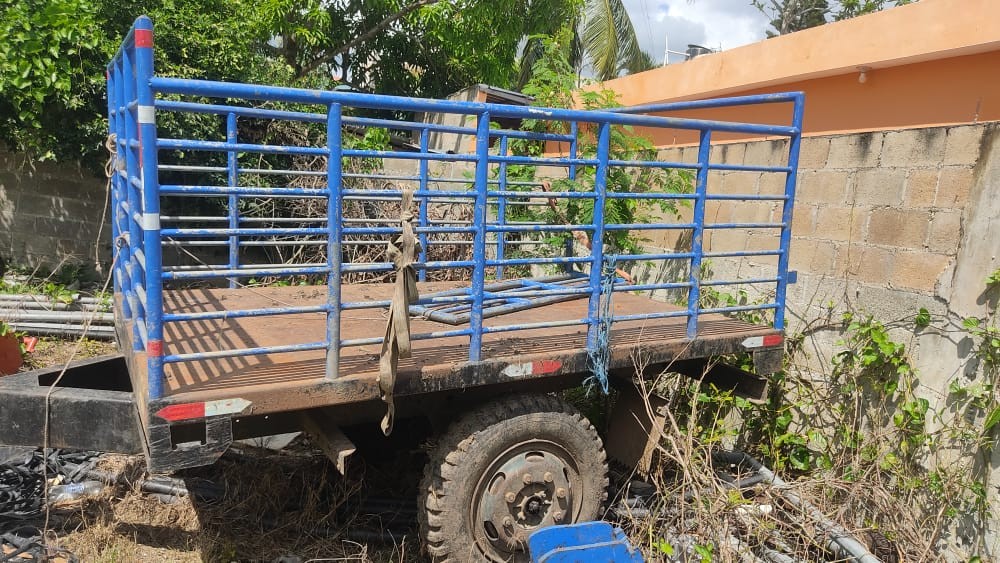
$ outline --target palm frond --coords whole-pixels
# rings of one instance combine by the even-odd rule
[[[581,37],[583,48],[589,62],[593,68],[596,79],[607,80],[616,77],[622,69],[637,63],[640,59],[642,51],[638,43],[634,28],[622,0],[587,0]]]

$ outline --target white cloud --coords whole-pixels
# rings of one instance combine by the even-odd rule
[[[642,47],[656,59],[662,61],[665,37],[669,38],[670,50],[683,52],[689,44],[698,44],[714,49],[729,49],[764,39],[769,24],[767,18],[751,5],[750,0],[624,0]],[[670,61],[675,62],[684,57],[672,55]]]

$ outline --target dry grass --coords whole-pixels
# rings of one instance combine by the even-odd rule
[[[168,503],[127,483],[110,489],[103,497],[86,501],[62,517],[56,527],[60,545],[73,551],[83,561],[269,561],[295,557],[305,560],[394,562],[417,561],[418,544],[405,535],[397,544],[369,544],[351,539],[358,530],[377,530],[383,525],[398,529],[390,514],[370,515],[357,507],[357,500],[364,491],[363,479],[343,479],[320,453],[304,452],[297,455],[260,454],[253,456],[227,456],[211,467],[181,472],[189,484],[204,478],[224,486],[225,494],[218,500],[184,497]],[[116,456],[107,461],[130,476],[133,483],[142,476],[141,459]]]
[[[739,443],[745,439],[741,426],[744,421],[714,404],[696,399],[697,391],[675,374],[668,374],[656,386],[657,394],[668,398],[667,423],[658,448],[658,464],[652,474],[641,478],[656,488],[647,514],[625,515],[623,525],[635,545],[641,546],[649,561],[664,557],[667,552],[687,550],[697,561],[730,562],[759,561],[766,549],[775,549],[799,561],[832,561],[827,534],[812,513],[792,503],[777,488],[763,483],[739,490],[728,487],[714,475],[721,464],[712,461],[714,451],[736,447],[752,448],[754,444]],[[915,562],[968,559],[975,550],[963,545],[953,508],[959,501],[927,486],[930,470],[916,464],[905,473],[887,470],[879,458],[865,459],[855,455],[835,459],[832,467],[800,471],[787,467],[774,473],[789,483],[784,489],[817,508],[827,518],[843,528],[884,560]],[[870,432],[869,440],[893,452],[892,437]],[[626,473],[617,480],[626,483],[638,476]],[[832,401],[824,404],[829,410],[838,410]],[[622,490],[618,498],[629,497],[629,490]],[[886,537],[892,544],[878,546]],[[821,398],[823,389],[812,389]],[[943,483],[946,492],[954,484]]]
[[[64,339],[52,337],[41,337],[35,347],[34,351],[28,354],[20,371],[25,371],[52,366],[63,366],[72,355],[74,360],[78,360],[117,353],[118,349],[114,342],[85,339],[73,357],[73,349],[77,341],[76,339]]]

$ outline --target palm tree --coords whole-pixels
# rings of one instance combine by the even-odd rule
[[[609,80],[619,76],[649,70],[658,66],[653,57],[640,48],[634,27],[621,0],[585,0],[582,9],[569,24],[574,32],[569,48],[568,59],[579,76],[588,65],[597,80]],[[530,77],[533,64],[544,53],[541,37],[529,37],[522,54],[517,87],[523,86]],[[532,2],[532,9],[544,10],[545,2]]]
[[[607,80],[617,77],[624,71],[631,73],[655,67],[650,56],[640,48],[634,27],[621,0],[587,0],[584,9],[582,25],[577,27],[580,40],[582,53],[598,80]],[[583,61],[574,61],[579,69]]]

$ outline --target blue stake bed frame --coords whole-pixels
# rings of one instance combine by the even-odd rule
[[[378,383],[379,358],[392,291],[393,262],[362,259],[352,248],[380,248],[401,232],[398,207],[404,190],[411,190],[416,209],[413,225],[421,247],[415,262],[421,299],[411,307],[412,357],[401,359],[394,393],[403,415],[433,408],[434,397],[506,389],[548,390],[574,386],[592,375],[591,355],[604,353],[611,376],[635,374],[637,357],[650,369],[744,351],[753,352],[760,376],[780,369],[786,290],[794,275],[787,270],[803,107],[801,93],[772,94],[592,111],[438,100],[161,77],[154,74],[153,22],[140,16],[107,69],[109,127],[117,152],[111,192],[114,293],[117,330],[151,467],[165,470],[213,462],[236,437],[279,433],[290,414],[323,407],[342,421],[378,420],[383,411]],[[649,135],[657,129],[696,135],[685,162],[615,158],[612,134]],[[741,137],[781,138],[788,162],[782,166],[713,163],[713,141]],[[626,251],[598,242],[568,253],[551,239],[559,237],[605,242],[623,231],[660,239],[668,232],[685,242],[670,250]],[[758,104],[778,104],[787,108],[788,124],[754,124],[676,116]],[[298,122],[323,132],[321,144],[272,145],[244,132],[247,126]],[[626,192],[608,181],[617,171],[645,171],[689,177],[689,189],[668,191],[635,184]],[[750,258],[773,265],[768,274],[742,279],[702,279],[709,262]],[[680,210],[630,224],[607,221],[604,211],[618,200],[646,206],[670,202]],[[159,119],[217,124],[221,138],[163,138],[156,129]],[[715,173],[774,176],[779,190],[741,193],[720,189]],[[705,239],[726,232],[767,234],[770,248],[706,250]],[[767,218],[752,222],[716,222],[706,210],[721,205],[769,205]],[[572,224],[525,219],[527,207],[544,210],[568,203],[593,210]],[[704,291],[751,287],[760,301],[730,306],[704,306]],[[262,217],[247,208],[306,201],[320,214]],[[676,276],[603,283],[613,270],[672,271]],[[455,153],[431,150],[434,137],[456,134],[471,150]],[[377,129],[398,141],[377,150],[358,147],[357,138]],[[542,156],[513,155],[514,142],[545,143]],[[545,132],[500,128],[497,121],[545,123]],[[391,217],[363,213],[373,202],[396,206]],[[184,216],[183,210],[213,206],[222,213]],[[761,314],[768,324],[753,324],[736,317],[745,312]],[[311,159],[311,169],[291,165]],[[440,215],[443,205],[458,213]]]

